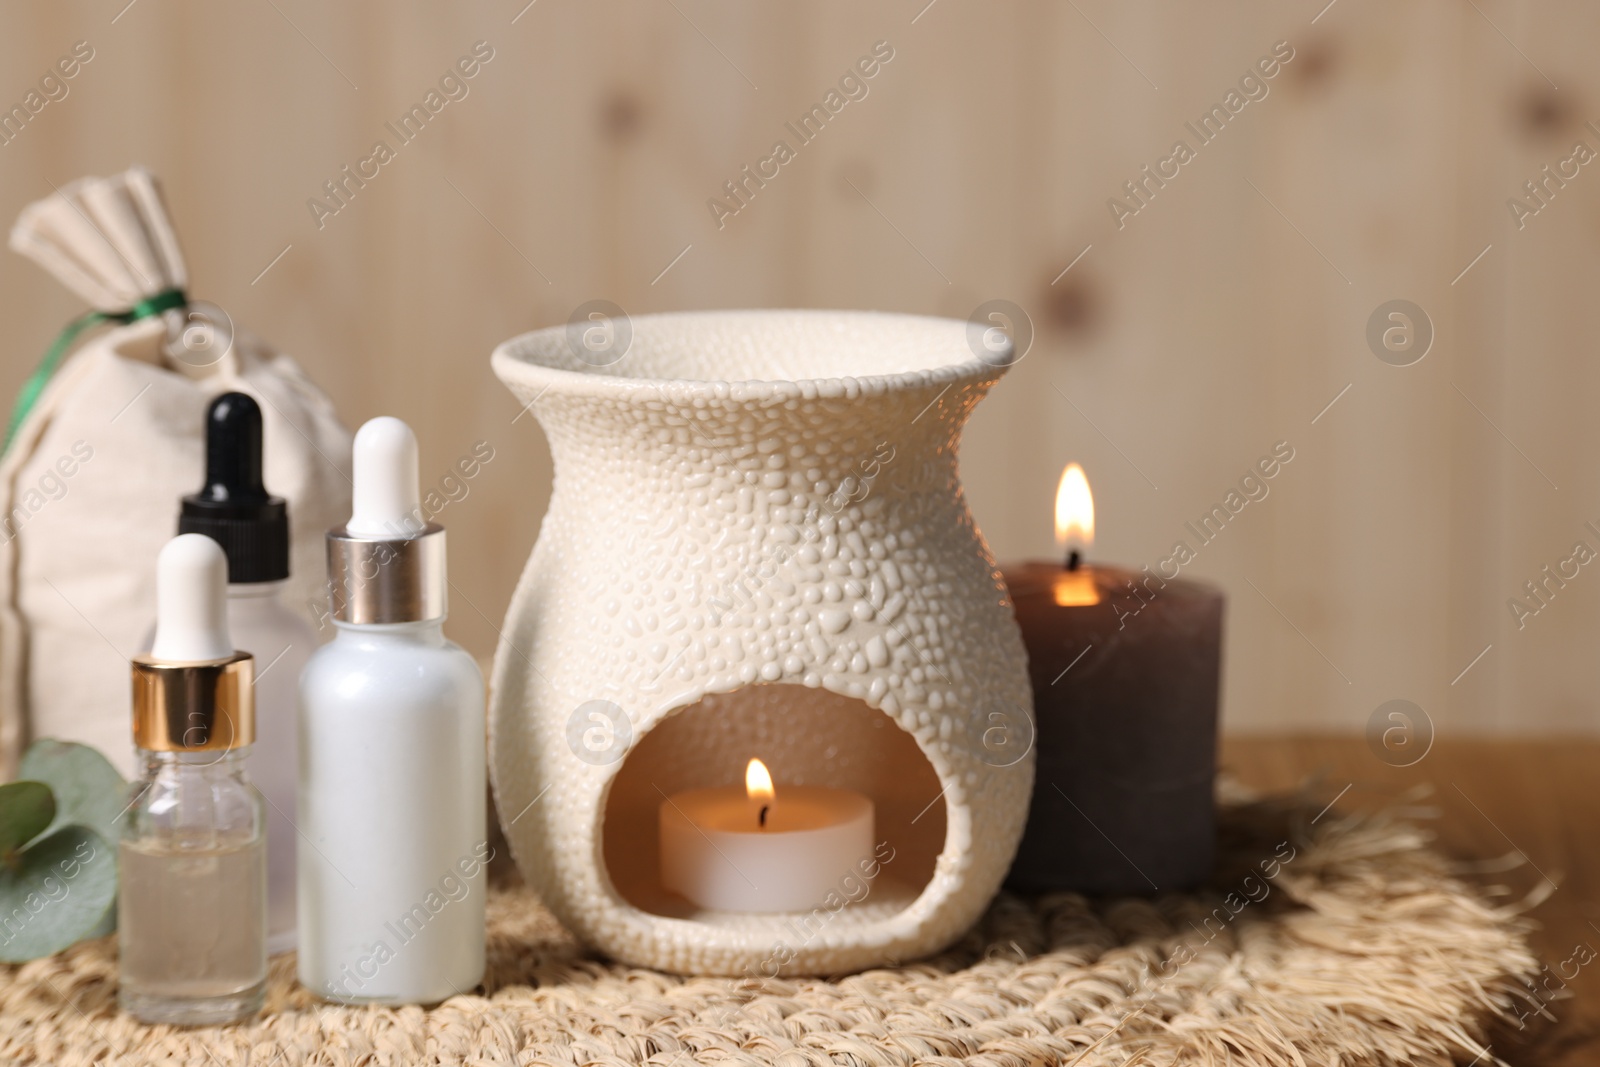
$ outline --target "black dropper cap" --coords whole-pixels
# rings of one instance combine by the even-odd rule
[[[183,498],[177,532],[203,534],[218,542],[227,554],[229,583],[257,583],[286,579],[289,574],[289,534],[286,501],[268,494],[262,482],[263,448],[262,417],[257,401],[242,392],[228,392],[216,397],[208,407],[206,419],[206,481],[201,491]]]

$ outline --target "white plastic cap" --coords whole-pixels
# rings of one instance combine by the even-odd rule
[[[394,417],[380,416],[365,423],[355,435],[353,450],[353,512],[345,530],[354,537],[393,540],[415,538],[425,525],[420,506],[417,439],[408,424]]]
[[[228,629],[226,610],[227,557],[219,544],[205,535],[192,533],[176,536],[162,548],[157,561],[157,624],[150,656],[156,660],[179,663],[213,662],[233,657],[235,650]]]

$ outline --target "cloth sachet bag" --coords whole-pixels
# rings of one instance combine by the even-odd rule
[[[0,465],[0,780],[14,775],[21,752],[32,739],[49,736],[93,745],[132,778],[128,657],[137,652],[155,617],[154,563],[161,546],[176,533],[180,497],[200,489],[204,474],[204,414],[210,399],[227,390],[245,391],[258,400],[264,416],[264,480],[269,491],[288,500],[291,527],[291,577],[284,598],[325,631],[323,534],[350,514],[350,436],[329,401],[292,360],[236,328],[222,308],[189,300],[185,263],[157,183],[147,170],[138,167],[110,178],[85,178],[24,209],[10,234],[10,247],[40,264],[95,309],[69,326],[19,398]],[[105,323],[113,325],[67,354],[78,330]]]

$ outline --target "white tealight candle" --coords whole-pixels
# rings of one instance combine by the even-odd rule
[[[662,886],[683,896],[702,909],[733,912],[790,912],[817,909],[848,875],[867,882],[862,863],[874,855],[875,815],[871,799],[846,789],[790,785],[776,791],[764,765],[754,758],[747,769],[746,784],[683,791],[662,801],[659,813]]]

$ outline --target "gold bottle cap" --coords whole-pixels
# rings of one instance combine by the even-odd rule
[[[145,654],[131,660],[133,703],[133,733],[136,746],[145,751],[178,752],[224,751],[255,742],[254,660],[249,652],[236,652],[229,658],[207,663],[178,663],[156,660]]]

